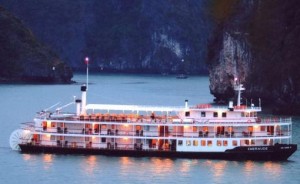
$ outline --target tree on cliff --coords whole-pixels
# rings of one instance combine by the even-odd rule
[[[24,26],[21,21],[5,10],[4,8],[0,7],[0,55],[0,82],[52,82],[67,83],[71,82],[72,72],[70,68],[59,59],[59,57],[48,48],[36,40],[31,31]]]

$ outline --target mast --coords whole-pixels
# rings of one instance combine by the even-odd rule
[[[89,59],[87,56],[85,59],[85,63],[87,68],[86,69],[86,88],[88,91],[88,80],[89,70],[88,69]]]
[[[88,69],[89,59],[87,56],[85,59],[85,63],[87,67],[86,70],[86,85],[81,86],[82,97],[81,100],[81,114],[86,114],[86,108],[87,98],[88,82]]]
[[[235,78],[235,82],[234,89],[235,90],[238,92],[237,102],[237,106],[240,106],[241,104],[241,94],[244,89],[245,91],[245,89],[242,84],[241,85],[237,78]]]

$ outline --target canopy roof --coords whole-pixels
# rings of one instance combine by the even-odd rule
[[[86,106],[86,110],[120,110],[127,111],[125,110],[132,111],[163,111],[167,112],[176,111],[183,111],[184,109],[184,107],[168,106],[162,107],[164,106],[149,106],[131,105],[123,105],[105,104],[89,104]]]

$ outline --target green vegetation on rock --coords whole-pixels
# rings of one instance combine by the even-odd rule
[[[21,82],[44,83],[67,83],[71,82],[72,72],[70,68],[62,62],[56,54],[36,40],[31,31],[24,26],[21,21],[2,8],[0,7],[0,55],[0,82]]]

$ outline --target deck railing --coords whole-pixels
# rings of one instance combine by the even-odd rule
[[[186,119],[181,119],[177,117],[173,117],[171,118],[153,118],[155,119],[149,118],[138,118],[116,119],[105,119],[101,120],[93,119],[81,119],[83,120],[75,119],[66,119],[62,120],[52,119],[49,121],[55,121],[59,122],[61,121],[67,123],[100,123],[105,123],[109,124],[113,123],[118,124],[134,123],[143,125],[144,124],[183,124],[181,125],[190,124],[196,124],[201,125],[201,124],[205,125],[212,124],[227,124],[225,125],[232,124],[245,124],[247,125],[255,123],[256,124],[269,124],[292,123],[292,119],[290,118],[262,118],[254,117],[230,118],[222,118],[224,119],[216,118],[206,118],[196,119],[192,118]]]
[[[246,129],[237,131],[234,128],[229,131],[228,130],[224,131],[211,130],[205,131],[200,130],[194,131],[183,131],[177,130],[179,131],[173,129],[172,131],[165,130],[162,132],[155,130],[144,130],[146,129],[138,130],[114,129],[106,129],[102,130],[89,128],[84,129],[72,129],[66,127],[62,129],[43,129],[40,127],[34,131],[39,134],[44,134],[56,136],[66,136],[73,137],[71,136],[80,137],[94,137],[119,138],[123,138],[125,137],[137,139],[150,138],[174,138],[178,137],[189,138],[258,138],[287,137],[291,137],[291,129],[279,129],[271,131],[259,132],[261,131],[250,131]]]

